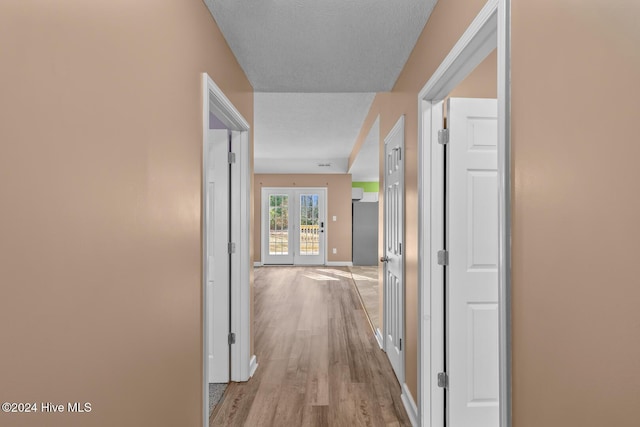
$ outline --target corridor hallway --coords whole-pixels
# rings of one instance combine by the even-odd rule
[[[254,377],[245,383],[231,383],[223,400],[212,416],[210,426],[408,426],[410,423],[400,398],[400,388],[385,354],[379,349],[359,299],[348,269],[317,267],[264,267],[255,269],[255,351],[259,365]]]

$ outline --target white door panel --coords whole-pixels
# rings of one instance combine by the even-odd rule
[[[498,267],[498,194],[497,171],[497,101],[492,99],[473,99],[453,98],[448,101],[448,115],[449,141],[447,145],[447,231],[447,248],[449,252],[449,264],[447,270],[447,371],[449,376],[447,417],[450,427],[498,427]]]
[[[384,208],[384,253],[383,257],[384,265],[384,312],[383,316],[384,326],[384,347],[396,375],[400,383],[404,383],[404,275],[403,249],[404,235],[404,117],[401,117],[389,134],[385,139]]]
[[[207,290],[208,328],[210,334],[208,354],[209,383],[224,383],[229,381],[229,353],[228,336],[230,328],[229,323],[230,296],[229,291],[229,259],[228,248],[230,223],[229,212],[229,166],[228,162],[229,142],[228,130],[210,130],[208,134],[206,184],[207,182],[206,201],[207,240],[206,245],[207,270],[206,275]]]

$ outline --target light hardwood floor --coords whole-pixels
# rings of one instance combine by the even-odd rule
[[[350,278],[309,267],[263,267],[255,270],[255,351],[259,365],[254,377],[248,382],[230,384],[221,403],[213,415],[210,426],[410,426],[409,421],[400,398],[400,388],[385,354],[379,349]],[[347,273],[349,269],[338,269]]]
[[[379,307],[379,297],[380,287],[378,275],[378,266],[354,266],[349,268],[352,274],[354,281],[362,300],[365,309],[374,328],[382,329],[380,324]]]

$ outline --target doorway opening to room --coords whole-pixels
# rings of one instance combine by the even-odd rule
[[[420,320],[419,411],[423,425],[434,427],[510,427],[510,419],[510,222],[509,199],[510,177],[509,162],[508,1],[489,0],[419,94],[419,183],[419,222],[420,284],[419,315]],[[485,79],[477,76],[481,69],[490,70]]]
[[[249,126],[247,122],[215,83],[206,73],[202,75],[203,98],[202,193],[202,272],[203,390],[203,425],[208,426],[213,402],[230,381],[248,381],[257,367],[256,357],[250,357],[250,299],[249,278],[250,268],[249,245],[250,215],[250,166]]]
[[[380,117],[378,116],[369,130],[364,142],[350,168],[349,172],[352,176],[352,264],[350,268],[353,280],[379,346],[383,348],[382,321],[383,316],[381,311],[383,294],[379,278],[382,271],[382,265],[379,260],[379,255],[382,251],[381,222],[383,215],[379,198],[380,188],[379,176],[380,172]]]

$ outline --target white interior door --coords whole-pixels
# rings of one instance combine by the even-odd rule
[[[497,148],[497,101],[493,99],[477,99],[451,98],[447,103],[448,115],[449,141],[447,145],[447,175],[446,180],[447,232],[446,243],[449,254],[449,262],[446,275],[447,305],[446,361],[449,384],[447,390],[447,411],[448,425],[452,427],[499,427],[498,401],[499,397],[498,359],[498,213]]]
[[[207,290],[208,328],[210,332],[208,354],[209,383],[224,383],[229,381],[229,369],[230,359],[228,339],[230,328],[229,322],[230,298],[230,284],[229,257],[228,248],[230,224],[229,212],[230,200],[229,165],[228,161],[229,145],[229,134],[227,129],[221,130],[209,130],[208,136],[206,182],[206,251],[205,258],[207,262],[206,276]]]
[[[325,262],[326,188],[264,188],[262,192],[263,204],[263,264],[298,265],[323,265]]]
[[[384,207],[384,245],[385,251],[381,260],[384,264],[384,280],[383,284],[384,292],[384,342],[385,350],[400,384],[404,383],[404,349],[403,345],[404,333],[404,273],[403,251],[404,229],[404,118],[402,116],[385,139]]]

